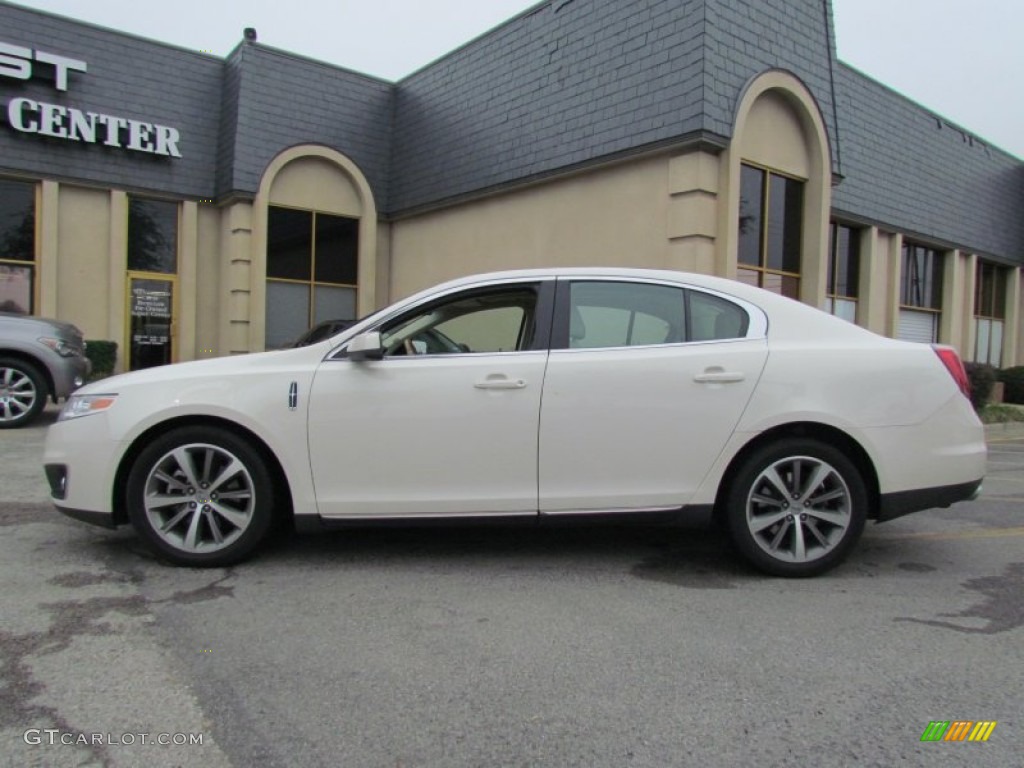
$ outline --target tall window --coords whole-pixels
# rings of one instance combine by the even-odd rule
[[[35,246],[35,184],[0,179],[0,311],[12,312],[22,314],[31,314],[34,310]]]
[[[133,197],[129,199],[128,250],[128,270],[174,274],[177,270],[178,203],[171,201],[152,200]]]
[[[126,366],[130,371],[167,364],[175,360],[177,343],[174,335],[176,276],[178,265],[178,220],[179,206],[177,202],[130,197],[128,203],[128,241],[127,264],[129,272],[129,331]]]
[[[850,322],[856,322],[857,301],[858,297],[860,235],[859,230],[834,222],[830,226],[826,310]]]
[[[358,220],[319,212],[270,206],[268,213],[266,324],[266,347],[273,348],[287,345],[315,324],[330,319],[355,320],[358,259]]]
[[[803,182],[759,168],[744,164],[741,168],[741,192],[739,226],[738,279],[742,281],[795,299],[799,299],[801,255],[802,250]]]
[[[990,262],[978,261],[977,267],[974,305],[975,325],[975,347],[974,362],[987,363],[998,367],[1002,366],[1002,351],[1007,289],[1007,269]]]
[[[941,252],[909,241],[904,241],[902,251],[901,294],[901,306],[899,322],[898,337],[906,340],[930,343],[938,341],[939,320],[941,315],[943,284],[943,262]]]

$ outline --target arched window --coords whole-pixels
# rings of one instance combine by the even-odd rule
[[[308,330],[330,320],[340,325],[371,313],[376,307],[377,216],[373,193],[366,178],[354,162],[336,150],[319,145],[305,145],[287,148],[271,161],[263,175],[255,203],[253,263],[263,284],[253,286],[255,311],[263,315],[252,319],[255,327],[252,339],[254,348],[274,349],[293,344]]]

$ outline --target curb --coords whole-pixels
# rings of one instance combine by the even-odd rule
[[[1024,422],[1008,422],[1006,423],[989,424],[985,425],[985,433],[986,441],[1006,441],[1020,439],[1024,439]]]

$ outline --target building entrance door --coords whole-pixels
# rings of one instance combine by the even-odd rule
[[[164,275],[156,276],[128,273],[128,336],[126,370],[137,370],[171,363],[176,359],[175,278]]]

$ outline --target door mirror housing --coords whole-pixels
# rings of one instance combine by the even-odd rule
[[[346,351],[349,359],[354,361],[377,360],[383,359],[384,355],[384,350],[380,333],[376,331],[369,331],[361,334],[355,337],[349,344]]]

